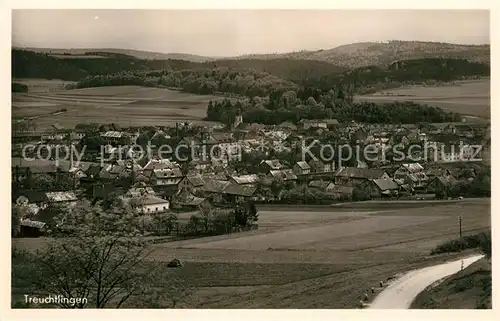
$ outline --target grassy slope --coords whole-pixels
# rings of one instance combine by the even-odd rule
[[[379,213],[374,215],[424,215],[428,216],[441,215],[448,217],[437,224],[433,222],[386,231],[362,234],[326,242],[322,245],[318,241],[316,250],[264,251],[213,249],[191,249],[177,248],[178,242],[167,248],[168,243],[153,245],[150,262],[166,273],[174,273],[196,288],[190,307],[207,308],[355,308],[365,290],[394,275],[413,269],[432,265],[464,255],[464,253],[456,253],[432,256],[426,256],[433,244],[437,236],[440,242],[451,237],[448,233],[456,233],[456,216],[462,214],[464,221],[464,231],[474,228],[489,226],[489,200],[482,200],[463,203]],[[296,229],[305,228],[309,223],[325,225],[324,220],[328,219],[328,212],[286,213],[273,214],[269,213],[261,213],[262,225],[280,225],[288,229],[293,222]],[[49,239],[14,239],[13,246],[30,250],[37,248]],[[179,258],[185,265],[180,269],[166,269],[165,264],[173,258]],[[415,238],[422,238],[409,246],[406,240]],[[337,213],[331,212],[332,216],[345,216],[347,212]],[[22,294],[25,289],[14,289],[16,293]],[[241,236],[235,234],[227,237],[237,238]],[[388,248],[389,243],[398,248]],[[211,239],[199,239],[201,243]],[[290,238],[294,235],[291,229]]]
[[[412,304],[412,308],[417,309],[469,309],[484,308],[491,309],[492,305],[491,296],[491,284],[492,280],[491,273],[491,261],[483,259],[476,262],[460,272],[446,279],[441,283],[434,287],[432,287],[421,293]]]
[[[369,101],[377,103],[399,101],[411,101],[417,103],[437,106],[445,110],[462,114],[476,116],[488,119],[490,118],[490,79],[485,78],[480,80],[467,81],[457,82],[453,85],[433,87],[418,86],[414,86],[403,88],[381,90],[378,94],[356,96],[356,99],[362,101]],[[392,93],[392,95],[387,95],[387,93]]]

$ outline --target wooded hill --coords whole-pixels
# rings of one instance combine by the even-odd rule
[[[49,54],[20,50],[12,50],[12,78],[41,78],[80,81],[78,88],[111,85],[120,85],[131,84],[129,80],[119,81],[120,78],[130,79],[131,72],[136,76],[132,84],[153,86],[160,85],[178,87],[190,92],[207,94],[210,90],[230,92],[245,95],[247,90],[253,86],[259,88],[268,86],[269,76],[265,84],[251,83],[257,78],[263,78],[265,74],[272,75],[272,83],[283,83],[285,89],[292,86],[290,82],[303,87],[312,87],[328,90],[339,85],[353,85],[354,91],[364,93],[399,86],[403,84],[424,83],[429,81],[442,82],[490,75],[489,65],[473,62],[463,59],[450,59],[432,58],[398,61],[385,66],[369,66],[350,70],[325,62],[310,60],[293,60],[286,58],[263,60],[255,59],[221,60],[201,63],[182,60],[145,60],[123,54],[100,52],[88,52],[83,56],[68,58],[55,57]],[[220,83],[213,84],[214,79],[210,75],[219,72],[232,74],[231,82],[237,76],[254,75],[253,79],[247,78],[243,84],[234,84],[227,86]],[[173,73],[177,81],[166,81],[159,78]],[[257,89],[255,95],[263,95],[263,90]],[[191,85],[185,86],[185,83],[199,84],[200,86]],[[240,78],[235,82],[241,82]]]

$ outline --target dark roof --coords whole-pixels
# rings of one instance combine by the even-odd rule
[[[149,182],[150,180],[150,178],[142,173],[138,173],[135,178],[135,181],[138,182]]]
[[[324,166],[324,163],[319,159],[311,159],[308,163],[311,167]]]
[[[426,175],[428,176],[437,177],[435,176],[440,176],[445,172],[450,170],[448,170],[443,168],[437,167],[433,167],[435,168],[430,168],[425,171]]]
[[[107,171],[111,174],[118,174],[122,173],[125,169],[125,166],[119,165],[113,165],[109,171]]]
[[[51,126],[57,130],[63,130],[64,128],[64,127],[57,123],[56,123]]]
[[[203,198],[197,197],[188,191],[184,189],[181,191],[173,197],[173,202],[174,202],[179,205],[190,206],[197,206],[201,204],[205,199],[206,198]]]
[[[232,133],[226,133],[221,132],[217,133],[213,133],[212,136],[218,143],[224,143],[233,142],[234,140],[231,134]]]
[[[434,179],[438,181],[443,185],[446,186],[451,186],[455,185],[458,181],[452,176],[439,176]]]
[[[204,180],[204,181],[211,180],[227,181],[227,176],[225,172],[220,172],[218,173],[207,173],[202,176]]]
[[[190,183],[192,185],[196,187],[201,186],[203,186],[205,183],[203,179],[200,175],[194,175],[192,176],[186,176],[186,178]]]
[[[165,197],[170,197],[176,194],[178,191],[177,185],[161,185],[159,186],[153,186],[153,190],[155,191],[156,195],[159,195]]]
[[[327,123],[327,125],[338,125],[339,123],[340,122],[336,119],[326,119],[323,121]]]
[[[27,191],[19,195],[24,196],[29,199],[29,203],[36,203],[43,202],[47,202],[48,200],[46,193],[41,191]]]
[[[302,170],[306,170],[311,169],[311,167],[307,162],[303,161],[300,161],[296,163]]]
[[[331,182],[327,181],[319,180],[314,180],[309,183],[309,187],[314,188],[322,189],[326,189],[327,187]]]
[[[398,185],[393,179],[389,178],[390,179],[373,179],[372,181],[379,189],[383,191],[388,190],[393,190],[398,189]]]
[[[245,185],[241,185],[231,182],[226,187],[224,191],[224,195],[225,194],[240,196],[244,196],[248,197],[253,195],[258,187]]]
[[[141,204],[144,205],[150,205],[166,203],[169,201],[156,196],[148,194],[147,193],[143,199],[142,198]]]
[[[100,165],[91,165],[85,172],[85,174],[89,177],[97,177],[99,174],[101,170],[101,169]]]
[[[358,178],[373,179],[377,179],[382,178],[385,172],[385,171],[378,169],[361,168],[353,167],[345,167],[340,169],[339,169],[335,175],[339,177]]]
[[[429,140],[432,141],[446,143],[458,142],[461,139],[459,135],[451,134],[437,134],[435,135],[429,135]]]
[[[213,180],[209,180],[204,183],[206,184],[201,187],[201,191],[216,193],[223,193],[227,187],[230,183],[227,181]]]

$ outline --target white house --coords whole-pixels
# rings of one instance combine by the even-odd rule
[[[144,214],[149,214],[165,212],[165,211],[169,210],[170,206],[170,202],[167,200],[161,198],[154,195],[149,194],[145,194],[145,196],[141,199],[139,207],[139,211]]]

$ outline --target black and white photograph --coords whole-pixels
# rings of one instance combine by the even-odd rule
[[[15,9],[11,10],[10,93],[10,166],[11,245],[10,309],[492,309],[492,265],[491,214],[490,11],[482,9],[202,9]]]

